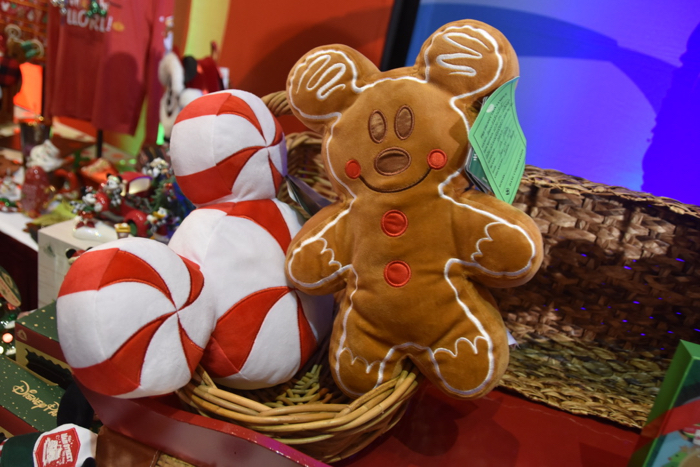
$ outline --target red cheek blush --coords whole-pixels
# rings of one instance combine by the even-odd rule
[[[440,170],[446,165],[447,161],[447,155],[441,150],[437,149],[430,152],[428,156],[428,164],[432,169],[436,170]]]
[[[360,164],[357,160],[351,159],[346,163],[345,168],[345,172],[348,177],[352,179],[358,178],[361,174],[361,168]]]

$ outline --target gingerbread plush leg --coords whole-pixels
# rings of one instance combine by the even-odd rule
[[[501,317],[494,304],[489,292],[481,286],[463,280],[458,293],[459,298],[449,310],[443,310],[444,315],[459,314],[466,315],[467,319],[455,319],[457,325],[450,327],[434,346],[420,355],[414,356],[414,360],[430,380],[451,396],[468,399],[480,397],[497,385],[508,364],[509,351],[507,343],[507,333]]]
[[[340,389],[348,395],[357,397],[371,390],[376,386],[393,377],[401,371],[399,361],[405,355],[394,351],[390,347],[382,345],[378,340],[370,338],[358,338],[370,329],[355,310],[350,300],[344,299],[337,318],[334,322],[333,334],[330,341],[329,356],[334,378]],[[348,346],[348,341],[353,342],[353,347]]]

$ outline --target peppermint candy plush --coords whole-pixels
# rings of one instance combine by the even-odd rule
[[[286,171],[286,147],[281,127],[262,101],[250,93],[234,90],[209,94],[193,102],[182,111],[173,129],[171,140],[171,156],[178,183],[186,196],[199,207],[186,218],[169,245],[179,254],[200,264],[214,294],[216,325],[201,364],[217,382],[234,388],[249,389],[273,385],[288,380],[315,350],[318,338],[325,334],[330,326],[332,297],[311,297],[291,287],[284,273],[285,255],[291,239],[301,227],[300,218],[291,207],[275,199]]]
[[[331,296],[309,297],[290,285],[284,274],[285,255],[291,239],[301,227],[301,219],[292,208],[274,198],[286,173],[285,138],[278,123],[261,100],[248,92],[230,90],[204,95],[185,107],[176,120],[171,137],[171,158],[177,181],[184,194],[199,208],[185,218],[167,246],[148,239],[126,239],[108,243],[86,253],[73,264],[63,284],[57,301],[59,338],[66,358],[81,383],[97,392],[120,397],[139,397],[170,392],[186,385],[196,364],[201,364],[220,384],[246,389],[270,386],[286,381],[304,364],[330,326],[332,306]]]
[[[157,241],[136,237],[106,243],[88,251],[79,257],[69,270],[61,286],[57,306],[59,340],[65,356],[76,378],[94,391],[113,396],[139,397],[170,392],[186,384],[201,357],[214,325],[210,298],[202,293],[205,281],[199,266]]]

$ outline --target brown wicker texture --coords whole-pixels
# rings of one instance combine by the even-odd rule
[[[174,457],[164,453],[160,453],[155,463],[155,467],[197,467],[193,465]]]
[[[700,207],[681,204],[674,200],[595,183],[555,171],[527,167],[514,205],[531,215],[539,226],[544,238],[545,258],[540,271],[529,283],[517,288],[493,291],[507,325],[521,346],[512,352],[510,365],[502,384],[527,396],[571,412],[604,417],[630,427],[641,427],[645,421],[679,339],[700,343],[700,271],[697,267],[700,247]]]

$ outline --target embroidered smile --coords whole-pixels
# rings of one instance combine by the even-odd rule
[[[408,185],[402,187],[391,189],[382,189],[374,186],[367,182],[364,177],[360,174],[359,178],[369,189],[376,192],[385,193],[395,193],[407,190],[419,184],[425,179],[432,169],[428,167],[426,172],[417,180],[413,182]]]

